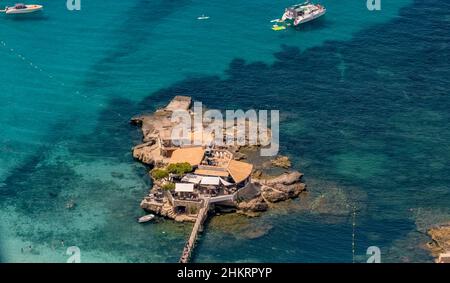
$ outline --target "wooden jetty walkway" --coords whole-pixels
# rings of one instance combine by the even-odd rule
[[[207,216],[209,208],[210,200],[209,196],[208,198],[204,198],[203,206],[200,210],[198,214],[197,218],[192,230],[189,238],[185,245],[181,256],[179,262],[182,263],[188,263],[189,260],[192,254],[199,231]]]

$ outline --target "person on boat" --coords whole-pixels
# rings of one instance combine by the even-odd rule
[[[14,8],[17,9],[25,9],[28,7],[24,4],[16,4]]]

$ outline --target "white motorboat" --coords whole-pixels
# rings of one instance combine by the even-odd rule
[[[31,5],[21,4],[15,4],[15,6],[13,7],[5,7],[5,10],[2,10],[7,14],[23,14],[35,12],[39,11],[43,9],[43,6],[41,5],[37,5],[33,4]]]
[[[154,220],[155,215],[153,214],[149,214],[144,216],[143,216],[138,219],[138,222],[141,223],[145,223],[151,221],[153,218]]]
[[[309,2],[306,2],[302,4],[297,4],[290,7],[286,8],[284,13],[280,21],[292,20],[295,27],[296,26],[310,21],[320,17],[326,13],[326,8],[318,4],[313,4]]]

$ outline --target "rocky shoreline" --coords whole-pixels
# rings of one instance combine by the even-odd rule
[[[268,210],[271,204],[296,198],[304,191],[306,190],[306,184],[302,183],[301,177],[302,179],[303,174],[297,171],[290,171],[277,176],[259,176],[259,179],[254,176],[252,179],[255,185],[259,186],[259,193],[249,200],[238,202],[237,207],[237,213],[243,214],[251,217],[256,216],[261,212]]]
[[[259,186],[259,193],[255,194],[255,196],[249,200],[243,201],[237,203],[237,213],[243,214],[252,217],[257,216],[262,212],[268,210],[271,204],[296,198],[304,191],[306,190],[306,184],[302,183],[301,178],[303,174],[297,171],[293,171],[273,177],[273,176],[258,179],[254,178],[252,179],[256,186]]]
[[[439,225],[431,228],[427,230],[427,234],[432,240],[426,244],[427,249],[428,248],[432,255],[437,260],[441,254],[450,253],[450,222],[445,224]]]
[[[257,153],[260,146],[230,146],[225,149],[232,154],[233,160],[246,161],[252,164],[251,182],[237,192],[235,201],[211,204],[210,210],[218,212],[235,212],[252,217],[257,216],[270,208],[271,204],[297,198],[302,192],[306,190],[306,186],[302,181],[303,174],[295,170],[290,170],[291,162],[287,156],[277,156],[269,158],[259,157]],[[179,109],[184,110],[190,110],[191,98],[177,96],[164,108],[158,110],[152,114],[140,115],[132,118],[131,123],[140,126],[143,134],[143,143],[136,146],[132,149],[134,158],[152,169],[149,173],[153,185],[149,193],[140,204],[142,209],[178,221],[195,222],[196,217],[195,213],[189,214],[180,214],[175,211],[167,191],[163,190],[166,181],[155,178],[152,174],[153,170],[167,168],[170,159],[161,154],[161,136],[167,135],[167,131],[174,126],[170,119],[172,112]],[[159,195],[162,201],[158,203],[154,201],[149,196]]]

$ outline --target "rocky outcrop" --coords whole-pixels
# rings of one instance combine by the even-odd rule
[[[242,214],[252,217],[257,216],[262,212],[266,211],[268,208],[268,204],[267,204],[262,196],[257,197],[247,201],[242,201],[237,204],[237,211],[235,212]]]
[[[303,175],[303,174],[297,171],[294,171],[290,172],[284,173],[276,177],[264,177],[255,181],[263,185],[271,186],[278,185],[289,185],[300,182]]]
[[[300,193],[306,190],[306,185],[300,181],[303,175],[303,174],[297,171],[290,172],[284,173],[276,177],[266,178],[263,177],[259,179],[253,180],[261,185],[261,192],[262,196],[267,202],[274,203],[292,198],[299,197]]]
[[[163,210],[163,205],[162,203],[160,204],[150,201],[150,199],[145,198],[141,201],[140,206],[141,208],[149,212],[151,212],[157,214],[161,214]]]
[[[301,192],[305,191],[306,190],[306,186],[305,184],[300,182],[296,182],[296,183],[289,185],[276,185],[274,188],[286,194],[287,194],[288,198],[295,198],[299,196]]]
[[[282,168],[287,169],[291,167],[291,162],[287,156],[278,156],[274,159],[273,159],[270,161],[272,166],[274,166]]]
[[[431,241],[427,243],[427,246],[431,252],[434,257],[437,257],[442,253],[450,252],[450,223],[449,223],[442,225],[438,226],[428,229],[427,234],[431,237]]]
[[[245,154],[238,151],[237,150],[234,154],[234,159],[237,160],[242,160],[247,158],[247,156]]]
[[[173,111],[180,110],[185,110],[187,111],[190,107],[192,100],[189,96],[175,96],[166,107],[157,110],[151,114],[146,114],[133,117],[130,122],[136,125],[140,125],[143,135],[143,141],[146,142],[152,141],[160,137],[166,135],[167,129],[171,130],[170,129],[177,124],[171,120]]]
[[[133,157],[138,160],[145,164],[154,166],[156,162],[162,159],[160,153],[159,148],[155,142],[151,141],[152,142],[147,142],[134,147],[132,151],[133,153]]]
[[[261,193],[264,199],[271,203],[275,203],[280,201],[284,201],[288,199],[289,198],[287,193],[281,191],[268,186],[264,186],[264,184],[261,189]]]

